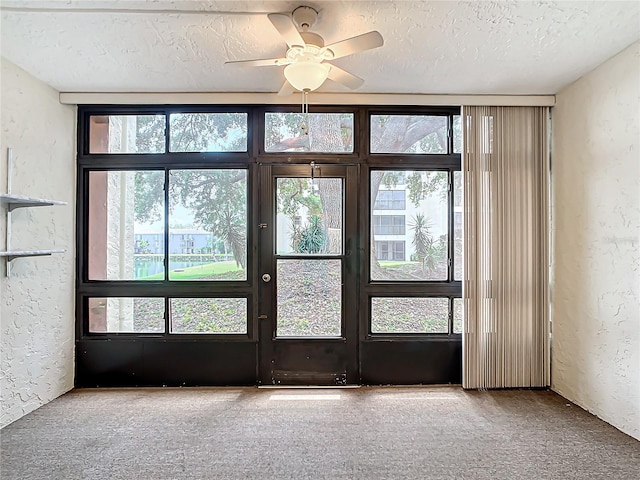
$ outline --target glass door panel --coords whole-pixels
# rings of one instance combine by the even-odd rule
[[[343,250],[342,232],[343,228],[343,178],[278,178],[276,191],[277,213],[276,219],[277,227],[276,255],[341,255]]]
[[[342,286],[341,259],[277,259],[277,326],[276,333],[277,337],[293,336],[297,337],[334,336],[341,336]]]
[[[277,205],[276,216],[276,290],[277,294],[276,309],[276,337],[286,337],[341,336],[342,329],[342,260],[334,257],[343,254],[343,178],[280,177],[276,179],[275,201]],[[319,258],[325,256],[334,258]]]

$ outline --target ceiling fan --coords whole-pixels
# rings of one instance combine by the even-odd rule
[[[284,73],[286,80],[278,95],[289,95],[296,90],[303,91],[311,91],[320,87],[327,78],[342,84],[351,89],[357,89],[364,83],[363,79],[327,62],[332,60],[382,46],[384,42],[380,32],[373,31],[325,46],[323,37],[308,30],[315,24],[319,13],[311,7],[305,6],[300,6],[293,11],[291,16],[285,14],[275,13],[268,14],[269,20],[284,39],[288,46],[285,56],[281,58],[237,61],[229,61],[224,64],[237,64],[249,66],[285,66]]]

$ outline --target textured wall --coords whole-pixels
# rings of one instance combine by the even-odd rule
[[[12,261],[11,278],[6,278],[4,259],[0,265],[0,327],[1,341],[0,368],[1,426],[8,424],[71,389],[73,385],[74,316],[75,132],[76,108],[60,105],[57,92],[2,58],[1,63],[1,155],[0,190],[6,192],[6,148],[13,148],[12,193],[66,201],[69,205],[18,209],[12,213],[12,246],[16,249],[66,249],[65,253],[44,257],[22,258]],[[1,249],[5,251],[6,214],[4,208],[0,217]]]
[[[634,437],[640,437],[640,41],[631,46],[561,92],[553,112],[553,153],[552,157],[554,266],[553,271],[553,337],[552,386],[554,390]]]

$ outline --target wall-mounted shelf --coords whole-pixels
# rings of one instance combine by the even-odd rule
[[[18,208],[42,206],[65,205],[68,203],[61,201],[51,200],[25,196],[8,194],[0,194],[0,203],[6,205],[7,205],[8,211],[10,212]]]
[[[54,253],[64,253],[64,250],[15,250],[13,251],[0,251],[0,257],[6,257],[8,261],[21,257],[42,256],[50,255]]]
[[[64,253],[64,250],[41,249],[33,250],[12,250],[11,245],[11,235],[12,211],[19,208],[61,205],[66,205],[66,202],[19,195],[15,195],[11,193],[12,163],[12,148],[7,148],[7,194],[0,194],[0,205],[6,208],[6,217],[7,221],[6,228],[6,251],[0,251],[0,257],[6,258],[6,277],[10,276],[11,266],[10,262],[15,259],[23,257],[44,256],[50,255],[56,253]]]

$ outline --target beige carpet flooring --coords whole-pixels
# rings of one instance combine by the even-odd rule
[[[1,430],[0,479],[155,479],[464,479],[640,479],[640,443],[552,392],[527,390],[468,392],[456,387],[374,387],[354,389],[281,389],[231,388],[82,390],[70,392]]]

